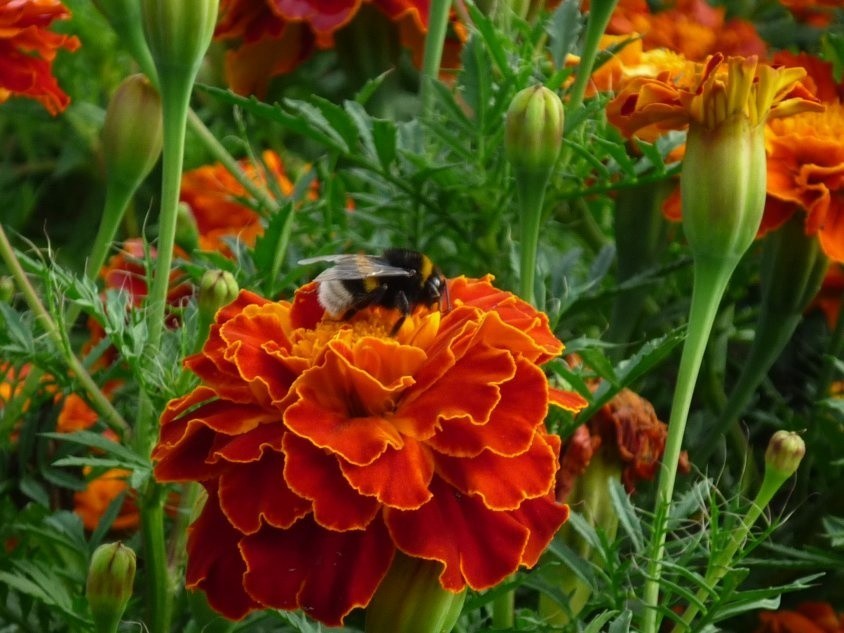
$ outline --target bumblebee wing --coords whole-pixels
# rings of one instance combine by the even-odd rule
[[[300,265],[322,262],[331,262],[335,265],[323,271],[316,277],[314,281],[347,280],[352,280],[383,276],[412,276],[414,271],[403,268],[392,266],[379,257],[354,254],[344,254],[340,255],[332,255],[310,258],[298,261]]]

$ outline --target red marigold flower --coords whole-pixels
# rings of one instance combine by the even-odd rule
[[[205,506],[191,530],[188,545],[187,587],[205,590],[212,607],[233,620],[256,608],[300,609],[324,623],[338,625],[353,608],[367,606],[397,552],[443,564],[439,579],[445,590],[484,589],[495,585],[522,566],[532,566],[569,513],[553,496],[560,441],[543,424],[550,403],[576,412],[586,403],[579,395],[551,388],[540,365],[561,353],[563,346],[549,329],[547,317],[510,293],[494,289],[490,279],[449,281],[452,309],[445,313],[420,307],[409,316],[394,337],[388,337],[396,314],[378,307],[363,309],[348,322],[328,319],[317,302],[315,283],[299,289],[293,301],[272,302],[247,291],[219,311],[204,349],[184,362],[202,381],[191,393],[170,402],[162,416],[159,443],[152,452],[159,481],[199,481],[209,493]]]
[[[804,22],[817,27],[825,27],[829,25],[832,20],[834,11],[841,8],[840,0],[781,0],[781,4],[787,8],[798,21]]]
[[[821,602],[803,602],[794,610],[782,610],[774,612],[759,612],[760,626],[756,629],[756,633],[844,633],[844,613],[837,613],[830,604]]]
[[[328,49],[334,47],[334,34],[353,20],[364,4],[371,4],[398,25],[399,35],[403,45],[415,50],[427,28],[429,0],[296,0],[221,0],[220,17],[215,36],[218,40],[232,41],[236,46],[226,54],[226,74],[230,86],[238,93],[264,95],[270,78],[292,71],[316,49]],[[465,33],[460,26],[455,26],[455,36],[448,41],[444,66],[455,63],[454,52],[465,38]]]
[[[59,48],[74,52],[81,44],[75,36],[57,34],[48,30],[53,21],[70,18],[70,11],[58,0],[0,0],[0,104],[15,94],[39,101],[54,116],[65,109],[70,101],[69,96],[61,89],[52,73],[52,64]]]
[[[216,163],[188,171],[183,174],[180,199],[189,205],[197,224],[200,248],[204,250],[219,251],[231,256],[231,251],[225,238],[236,238],[248,247],[254,246],[256,240],[263,232],[260,215],[242,202],[249,195],[244,188],[222,164]],[[287,176],[280,156],[275,151],[267,150],[262,153],[263,167],[247,159],[240,161],[240,165],[249,179],[266,188],[268,175],[274,180],[283,195],[291,195],[294,185]]]

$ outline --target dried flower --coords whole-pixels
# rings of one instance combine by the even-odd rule
[[[445,314],[421,306],[408,317],[395,337],[388,336],[396,315],[379,307],[363,309],[348,322],[328,319],[317,300],[315,283],[299,289],[293,301],[271,302],[247,291],[219,312],[202,352],[185,360],[202,383],[190,393],[169,403],[162,417],[159,443],[154,451],[155,475],[161,481],[199,481],[209,496],[189,535],[187,587],[203,589],[215,610],[234,620],[257,608],[301,609],[322,622],[338,625],[352,608],[368,605],[397,552],[437,563],[441,588],[451,592],[492,587],[520,567],[533,565],[569,512],[553,498],[560,440],[546,431],[544,421],[550,403],[576,412],[586,403],[579,395],[551,388],[540,366],[564,348],[549,329],[547,317],[510,293],[495,289],[489,280],[454,279],[448,283],[453,308]]]
[[[38,100],[52,116],[62,112],[70,102],[68,95],[61,89],[52,73],[52,65],[58,50],[63,49],[73,52],[80,47],[78,37],[54,33],[48,30],[53,21],[70,18],[70,11],[58,0],[7,0],[0,3],[0,104],[15,95]]]

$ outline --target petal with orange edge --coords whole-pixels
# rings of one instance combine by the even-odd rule
[[[267,607],[286,609],[300,608],[307,614],[331,626],[340,625],[344,617],[355,608],[367,605],[391,564],[395,550],[381,521],[375,521],[364,531],[333,532],[322,528],[309,519],[302,519],[286,531],[265,527],[256,534],[244,537],[240,547],[248,568],[244,578],[243,586],[250,596]]]
[[[211,491],[199,517],[189,529],[187,547],[188,557],[185,582],[188,589],[200,589],[205,592],[209,603],[214,609],[229,619],[237,620],[242,618],[251,611],[262,606],[247,594],[242,586],[241,579],[247,571],[245,562],[240,555],[238,544],[242,535],[233,528],[219,509],[215,495]]]
[[[397,547],[408,555],[441,562],[445,565],[439,581],[446,590],[460,591],[468,585],[478,591],[496,585],[518,568],[529,537],[528,530],[506,512],[496,512],[487,508],[479,498],[465,495],[435,477],[431,487],[435,497],[417,510],[407,511],[384,509],[384,519],[391,536]]]
[[[380,509],[377,500],[370,496],[365,496],[356,491],[344,477],[340,470],[337,458],[314,446],[308,441],[288,433],[284,441],[284,450],[286,457],[284,469],[284,479],[293,491],[302,497],[311,500],[314,514],[314,520],[323,527],[331,530],[342,531],[364,528],[370,524]]]
[[[252,534],[259,530],[263,521],[277,528],[287,528],[310,512],[312,503],[290,490],[283,477],[285,462],[284,456],[273,451],[267,451],[261,460],[225,469],[219,478],[218,490],[219,506],[229,522],[241,533]]]
[[[403,448],[399,450],[389,449],[371,464],[362,467],[340,461],[341,470],[348,481],[360,494],[374,496],[378,501],[386,506],[405,510],[417,508],[430,499],[432,495],[428,488],[434,473],[434,461],[428,449],[422,444],[410,438],[406,438]]]
[[[486,451],[473,458],[453,458],[443,455],[436,455],[437,473],[463,494],[479,496],[487,507],[494,510],[514,510],[525,500],[546,495],[553,487],[558,466],[557,461],[558,441],[555,447],[537,432],[533,443],[527,451],[517,457],[505,457]]]

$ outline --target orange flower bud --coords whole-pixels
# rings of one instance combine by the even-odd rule
[[[86,587],[86,594],[97,633],[112,633],[116,630],[132,592],[136,566],[136,557],[134,551],[120,542],[100,545],[92,555]]]

